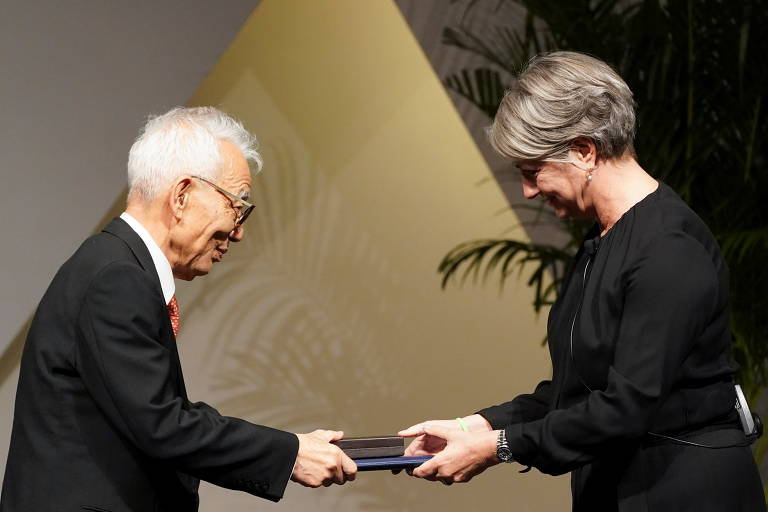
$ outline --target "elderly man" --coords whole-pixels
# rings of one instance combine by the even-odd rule
[[[357,466],[331,442],[342,437],[342,432],[322,431],[298,435],[223,416],[206,404],[187,400],[175,339],[179,319],[173,278],[188,280],[207,274],[229,249],[230,243],[243,240],[243,224],[253,207],[247,201],[252,179],[247,159],[262,165],[252,137],[239,123],[214,108],[175,109],[149,121],[131,149],[128,166],[129,193],[126,211],[107,225],[101,233],[89,238],[57,272],[34,317],[22,357],[12,438],[0,504],[0,512],[84,510],[118,512],[170,511],[177,512],[198,510],[198,479],[275,501],[281,499],[289,478],[311,488],[354,479]]]

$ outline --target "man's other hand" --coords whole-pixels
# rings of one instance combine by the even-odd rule
[[[315,488],[321,486],[329,486],[334,483],[341,485],[348,481],[354,481],[358,467],[342,450],[329,442],[343,438],[343,431],[316,430],[306,434],[297,434],[299,441],[299,448],[296,463],[290,479],[305,486]]]

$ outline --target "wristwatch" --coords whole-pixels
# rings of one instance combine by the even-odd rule
[[[505,430],[501,429],[499,432],[497,439],[497,445],[496,456],[501,462],[508,463],[514,462],[514,458],[508,444],[506,437]]]

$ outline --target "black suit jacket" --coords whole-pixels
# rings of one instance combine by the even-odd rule
[[[11,443],[0,502],[0,512],[29,512],[90,510],[116,512],[197,511],[199,479],[276,501],[280,499],[292,471],[299,444],[296,435],[224,416],[204,403],[191,403],[187,398],[176,345],[159,281],[149,251],[136,233],[122,219],[114,219],[101,233],[89,238],[59,270],[40,303],[32,323],[22,357]]]

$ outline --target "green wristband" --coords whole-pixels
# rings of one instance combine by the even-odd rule
[[[460,426],[461,430],[465,432],[469,432],[469,430],[466,424],[462,418],[458,417],[457,416],[456,420]]]

